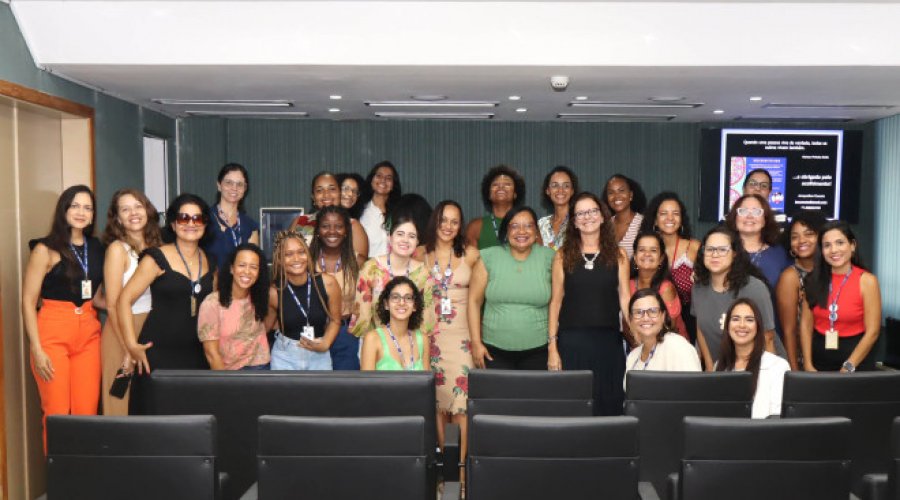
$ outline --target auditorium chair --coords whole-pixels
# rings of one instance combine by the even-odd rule
[[[298,498],[310,500],[420,500],[426,486],[425,419],[421,416],[393,417],[356,417],[338,418],[263,416],[259,418],[258,491],[260,500]]]
[[[157,414],[187,414],[208,413],[216,416],[219,430],[219,467],[230,476],[224,495],[227,500],[239,498],[257,481],[258,418],[263,415],[332,417],[422,416],[425,420],[425,446],[422,452],[425,456],[427,486],[421,498],[433,498],[437,483],[436,422],[434,380],[432,372],[314,372],[180,371],[157,370],[152,372],[145,406]],[[347,477],[352,480],[352,469]]]
[[[731,500],[789,500],[804,499],[827,500],[847,500],[850,496],[851,471],[850,466],[851,422],[847,418],[831,417],[792,419],[765,419],[686,417],[684,421],[684,449],[679,475],[672,475],[668,498],[683,500],[703,500],[721,498]]]
[[[48,447],[47,466],[47,496],[49,500],[111,499],[148,500],[197,500],[218,498],[219,481],[216,456],[216,419],[209,415],[115,417],[52,415],[47,418]]]
[[[467,459],[467,500],[536,500],[553,499],[582,500],[603,498],[632,500],[638,498],[638,472],[637,419],[630,417],[544,417],[485,415],[477,415],[472,419],[469,431],[469,453]]]
[[[680,372],[628,371],[624,413],[639,419],[639,441],[641,461],[640,476],[643,488],[651,487],[661,496],[666,489],[667,476],[678,470],[683,440],[683,420],[685,416],[750,417],[753,396],[752,375],[747,372]]]
[[[469,372],[467,415],[470,421],[476,415],[561,416],[592,416],[592,386],[593,380],[591,371],[554,371],[502,370],[480,370],[476,369]]]
[[[860,496],[862,500],[900,500],[900,416],[893,420],[891,435],[891,445],[892,463],[887,474],[880,473],[868,474],[863,477],[863,489]]]
[[[879,372],[845,373],[815,373],[789,372],[785,374],[782,404],[782,418],[833,416],[847,417],[852,421],[851,439],[853,490],[855,494],[862,496],[864,491],[863,478],[866,474],[886,474],[893,464],[890,439],[892,423],[900,413],[900,372]]]

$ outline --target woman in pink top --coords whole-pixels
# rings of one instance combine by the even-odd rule
[[[681,316],[682,306],[673,283],[670,279],[668,261],[663,240],[659,234],[653,232],[639,234],[633,243],[633,256],[631,261],[630,280],[630,290],[632,295],[639,289],[650,288],[658,291],[664,301],[669,316],[678,333],[688,340],[687,330]]]
[[[259,247],[250,243],[239,245],[229,259],[228,265],[222,267],[219,272],[217,290],[206,297],[200,306],[198,321],[198,335],[210,366],[214,370],[265,370],[269,368],[270,357],[266,331],[274,320],[274,314],[267,318],[269,281],[265,266],[265,257]]]

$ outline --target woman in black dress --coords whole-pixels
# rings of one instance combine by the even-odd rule
[[[206,203],[196,195],[182,194],[175,199],[166,212],[167,226],[164,231],[164,240],[171,243],[148,249],[142,257],[135,273],[123,289],[116,304],[120,328],[128,349],[136,363],[137,372],[132,389],[130,414],[143,413],[143,399],[140,395],[144,377],[153,369],[209,369],[202,346],[197,337],[197,313],[201,302],[214,288],[215,263],[211,262],[200,246],[208,235],[209,209]],[[131,305],[150,286],[153,307],[138,338],[133,326]]]
[[[623,382],[625,359],[619,327],[619,312],[623,299],[627,305],[628,289],[628,259],[624,251],[617,246],[611,212],[595,194],[581,193],[572,199],[569,213],[573,214],[574,224],[567,225],[565,242],[554,258],[552,268],[552,293],[549,312],[548,370],[592,370],[594,377],[594,415],[621,415],[624,397]]]

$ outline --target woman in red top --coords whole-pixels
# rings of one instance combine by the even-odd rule
[[[871,351],[878,338],[881,321],[881,299],[880,288],[876,277],[861,267],[857,252],[857,241],[848,224],[842,221],[832,221],[822,227],[815,268],[808,278],[801,322],[801,344],[805,371],[830,371],[853,372],[857,370],[872,370],[876,366]]]

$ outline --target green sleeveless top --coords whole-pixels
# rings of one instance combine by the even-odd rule
[[[375,367],[376,371],[405,371],[402,365],[389,354],[397,349],[392,342],[388,342],[386,334],[380,326],[376,331],[381,341],[383,354],[377,362]],[[423,336],[420,330],[415,330],[414,335],[419,354],[418,358],[415,362],[412,370],[424,370],[423,360],[424,356]]]
[[[496,223],[496,229],[499,230],[501,220],[496,218],[491,212],[482,217],[482,224],[478,239],[477,246],[479,250],[500,245],[497,232],[495,230],[494,223]]]

